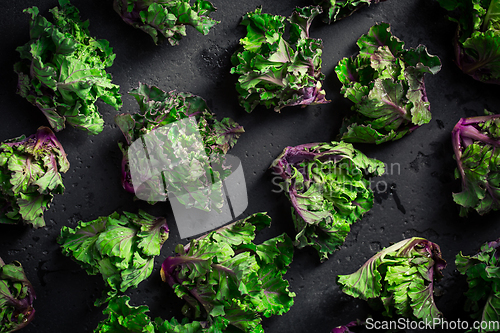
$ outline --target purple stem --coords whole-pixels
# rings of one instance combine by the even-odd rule
[[[475,125],[494,119],[500,118],[500,114],[492,115],[462,118],[459,120],[452,131],[452,139],[453,147],[456,158],[458,169],[461,175],[462,181],[462,185],[465,186],[465,171],[464,171],[461,159],[463,150],[475,141],[479,141],[494,147],[500,147],[500,141],[491,138],[487,135],[481,132]]]

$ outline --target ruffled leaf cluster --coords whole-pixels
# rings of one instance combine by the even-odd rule
[[[192,94],[173,91],[166,92],[154,86],[140,84],[138,88],[131,91],[139,105],[139,112],[134,114],[121,114],[115,117],[115,121],[124,135],[126,142],[119,144],[123,154],[122,167],[122,184],[126,190],[137,195],[140,190],[142,198],[150,198],[149,202],[153,203],[168,196],[168,187],[179,195],[186,207],[194,207],[204,210],[221,207],[223,203],[222,182],[228,167],[224,165],[224,156],[230,148],[234,146],[245,129],[228,117],[218,121],[208,107],[204,99]],[[151,153],[148,158],[155,159],[154,164],[161,166],[176,165],[167,172],[163,172],[143,181],[144,186],[133,186],[128,151],[133,142],[140,139],[146,135],[148,136],[148,148]],[[153,161],[144,159],[136,162],[146,170]],[[205,196],[200,199],[190,195],[203,188]],[[187,123],[179,121],[188,118],[195,121]],[[195,147],[201,142],[203,147]],[[191,187],[186,190],[187,183]],[[214,207],[206,207],[207,203]]]
[[[111,299],[103,313],[108,317],[99,323],[98,327],[93,331],[96,333],[119,332],[150,333],[217,333],[224,332],[227,327],[227,321],[222,317],[215,318],[212,322],[204,321],[189,321],[186,317],[180,322],[173,318],[170,320],[164,320],[158,317],[154,321],[145,313],[149,312],[149,308],[145,305],[133,306],[129,304],[130,300],[129,296],[118,296]]]
[[[21,61],[15,64],[14,69],[18,76],[18,94],[26,99],[41,110],[55,131],[60,131],[65,128],[66,123],[86,131],[90,134],[99,134],[103,129],[103,117],[99,114],[96,104],[98,97],[118,110],[122,104],[119,87],[111,82],[111,74],[107,73],[105,69],[113,64],[115,55],[107,40],[97,40],[90,36],[88,29],[88,21],[82,22],[79,16],[78,9],[70,4],[68,0],[59,0],[60,8],[56,7],[51,10],[53,17],[53,22],[49,22],[46,18],[40,15],[37,6],[24,10],[31,15],[30,30],[30,41],[23,46],[16,48],[20,55]]]
[[[315,4],[320,5],[323,10],[323,21],[329,24],[335,22],[351,15],[356,11],[361,8],[373,4],[377,4],[380,2],[386,0],[314,0]]]
[[[354,297],[370,301],[372,306],[382,308],[384,316],[400,316],[417,320],[423,320],[431,322],[442,317],[442,313],[438,310],[434,298],[434,283],[442,278],[441,270],[445,268],[446,264],[442,258],[440,249],[438,245],[422,238],[414,237],[399,242],[379,252],[371,258],[357,271],[349,275],[337,275],[337,283],[343,292]]]
[[[153,270],[154,258],[160,254],[161,247],[168,237],[169,231],[165,218],[156,218],[140,210],[138,214],[125,212],[121,215],[116,212],[108,216],[100,217],[94,220],[87,222],[80,221],[76,228],[63,227],[57,240],[61,246],[63,254],[70,257],[80,265],[90,275],[101,274],[107,286],[107,293],[100,299],[96,300],[96,305],[100,305],[114,296],[119,292],[123,292],[130,288],[135,288],[141,282],[150,276]]]
[[[214,231],[203,237],[192,241],[187,246],[177,245],[176,255],[167,258],[162,265],[161,276],[173,289],[177,296],[181,297],[187,302],[182,312],[192,320],[219,324],[246,332],[263,332],[261,321],[263,317],[282,314],[288,311],[293,304],[294,293],[289,291],[289,284],[283,277],[292,261],[293,251],[292,241],[284,234],[268,240],[258,245],[254,244],[255,232],[270,224],[270,218],[264,213],[258,213]]]
[[[438,0],[441,6],[447,10],[451,11],[449,19],[457,24],[457,30],[454,38],[455,62],[462,71],[479,81],[487,83],[500,84],[500,1],[496,0]]]
[[[344,96],[353,102],[352,113],[345,117],[340,133],[340,139],[347,142],[380,143],[399,139],[431,120],[430,105],[427,96],[424,83],[424,77],[426,73],[435,74],[440,71],[441,63],[438,57],[430,55],[423,44],[414,49],[404,49],[404,43],[391,34],[389,24],[381,23],[373,26],[366,35],[361,36],[358,40],[357,44],[360,50],[358,55],[342,59],[334,69],[342,85],[341,91]]]
[[[51,130],[47,127],[40,127],[35,134],[28,137],[22,136],[0,143],[0,223],[15,223],[21,220],[38,228],[45,226],[44,213],[52,202],[54,194],[62,194],[65,188],[63,184],[61,173],[65,173],[70,167],[64,149]]]
[[[126,23],[147,33],[151,36],[156,44],[165,39],[172,45],[178,45],[183,36],[186,36],[186,26],[191,26],[204,35],[207,35],[211,28],[220,22],[208,17],[211,13],[217,10],[209,1],[203,0],[196,0],[192,6],[189,0],[176,0],[172,1],[158,0],[113,0],[113,7]]]
[[[35,312],[33,305],[34,300],[36,297],[34,290],[30,282],[27,278],[21,264],[16,261],[6,265],[0,257],[0,333],[9,333],[19,330],[27,325],[33,320]]]
[[[474,210],[481,215],[500,209],[500,115],[491,114],[487,112],[487,115],[460,119],[455,126],[452,132],[452,139],[457,168],[455,171],[455,177],[461,180],[461,191],[457,193],[453,193],[453,199],[460,206],[460,216],[466,216],[470,210]]]
[[[369,177],[382,175],[385,169],[383,163],[377,160],[369,158],[348,143],[339,142],[315,143],[285,148],[282,154],[271,165],[273,174],[282,178],[281,187],[289,199],[292,205],[292,216],[296,232],[295,245],[300,248],[307,246],[311,246],[317,250],[321,260],[326,260],[328,256],[341,246],[350,230],[350,225],[357,221],[368,211],[372,208],[374,196],[370,186]]]
[[[321,71],[322,40],[310,38],[309,29],[314,18],[321,13],[321,7],[313,7],[297,8],[289,18],[278,15],[262,13],[262,8],[258,7],[255,11],[245,14],[240,24],[247,27],[247,36],[240,40],[241,47],[233,55],[231,59],[233,66],[230,73],[239,75],[236,85],[239,103],[248,112],[252,112],[255,107],[260,104],[278,111],[287,106],[323,104],[330,102],[325,99],[325,92],[321,83],[324,77]],[[285,39],[286,21],[290,24],[290,38]]]
[[[465,305],[465,309],[471,313],[471,317],[482,323],[481,328],[478,332],[496,332],[498,328],[498,323],[500,320],[500,266],[499,256],[500,240],[496,240],[482,245],[480,251],[476,254],[472,256],[465,256],[460,252],[456,257],[456,265],[459,272],[467,277],[467,282],[469,287],[465,295],[467,298]]]

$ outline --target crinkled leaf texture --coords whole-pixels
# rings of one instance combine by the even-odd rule
[[[192,94],[173,91],[166,92],[156,87],[141,83],[137,89],[132,90],[130,94],[135,97],[139,105],[139,112],[134,114],[120,114],[115,117],[115,121],[120,128],[127,142],[119,144],[123,154],[122,167],[122,182],[124,189],[153,203],[168,196],[169,186],[180,198],[179,193],[185,193],[183,204],[187,207],[195,207],[203,210],[220,209],[223,203],[222,180],[228,173],[228,167],[225,163],[224,155],[235,145],[238,139],[244,131],[243,127],[230,118],[225,118],[219,122],[208,108],[204,99]],[[163,165],[175,165],[175,168],[149,178],[145,176],[140,185],[135,188],[132,182],[128,150],[134,141],[139,140],[148,134],[148,149],[155,152],[154,156],[149,154],[149,159],[160,159],[154,164]],[[189,193],[196,193],[198,189],[204,189],[206,195],[212,199],[207,201],[205,197],[199,199]],[[197,128],[192,128],[179,121],[188,118],[196,120]],[[204,145],[204,150],[193,150],[194,145],[198,144],[198,132]],[[147,170],[150,161],[140,160],[143,165]],[[187,183],[193,188],[188,193],[184,192]],[[200,170],[196,170],[194,166],[201,166]],[[163,129],[168,128],[167,134]]]
[[[206,321],[195,321],[189,322],[186,317],[180,322],[173,318],[170,321],[157,318],[153,321],[146,313],[150,311],[146,305],[136,306],[129,305],[130,299],[128,296],[118,296],[110,299],[106,309],[102,312],[108,315],[106,319],[100,322],[94,332],[99,333],[131,332],[138,333],[220,333],[224,331],[227,326],[227,320],[221,317],[217,317],[210,323]]]
[[[176,255],[169,257],[163,262],[161,271],[162,279],[169,284],[177,295],[187,302],[182,312],[191,319],[217,323],[221,322],[233,329],[237,328],[243,332],[263,332],[261,321],[263,316],[280,315],[288,311],[293,304],[294,293],[289,291],[289,284],[283,277],[292,261],[293,247],[291,239],[284,234],[268,240],[258,245],[254,244],[255,232],[270,224],[270,217],[264,213],[258,213],[214,231],[198,239],[191,241],[187,246],[177,245]]]
[[[21,61],[15,64],[14,69],[18,76],[18,94],[42,111],[55,131],[60,131],[65,128],[66,123],[86,131],[90,134],[99,134],[103,129],[103,119],[97,109],[96,102],[98,98],[117,109],[121,107],[122,103],[119,87],[111,82],[111,75],[104,70],[113,64],[115,55],[107,40],[97,40],[91,37],[88,30],[88,21],[82,22],[77,9],[66,0],[59,0],[60,8],[56,7],[51,10],[53,17],[53,22],[49,22],[46,18],[40,15],[37,7],[28,8],[24,11],[31,15],[30,28],[30,41],[23,46],[16,48],[20,55]]]
[[[61,173],[65,173],[69,168],[69,162],[61,144],[50,129],[42,126],[38,129],[36,133],[28,137],[22,136],[0,143],[0,223],[15,223],[22,220],[26,224],[31,224],[36,228],[45,226],[44,215],[45,210],[49,207],[53,199],[54,194],[62,194],[65,188],[63,184]]]
[[[485,83],[500,84],[500,1],[496,0],[438,0],[441,6],[447,10],[451,11],[449,19],[457,24],[457,31],[454,37],[455,61],[459,68],[465,73],[477,80]]]
[[[435,74],[440,71],[441,63],[438,57],[430,55],[423,44],[414,49],[405,49],[402,41],[392,35],[390,31],[390,25],[385,22],[372,26],[367,34],[362,36],[358,39],[357,44],[360,50],[358,55],[342,59],[335,68],[337,76],[342,84],[341,93],[353,102],[352,112],[345,117],[339,136],[341,140],[348,142],[374,143],[378,144],[399,139],[431,120],[430,106],[424,83],[424,77],[426,73]]]
[[[151,36],[156,44],[165,39],[172,45],[178,45],[182,37],[186,35],[186,26],[190,25],[203,35],[207,35],[211,28],[220,22],[208,17],[211,13],[217,10],[209,1],[203,0],[196,0],[192,6],[189,0],[175,0],[171,1],[153,0],[113,0],[113,7],[126,23],[147,33]]]
[[[117,212],[105,217],[100,217],[92,221],[86,222],[80,221],[74,229],[64,226],[58,239],[58,243],[61,244],[62,252],[77,262],[87,273],[92,275],[101,274],[107,286],[107,294],[96,301],[96,305],[101,305],[119,292],[123,292],[130,288],[134,288],[152,273],[154,262],[154,258],[160,254],[161,247],[170,234],[165,218],[160,217],[156,218],[140,210],[138,214],[125,212],[121,215]]]
[[[349,275],[338,275],[337,283],[343,292],[351,296],[367,300],[375,300],[374,304],[382,307],[384,315],[391,316],[395,315],[418,320],[426,320],[430,322],[443,316],[436,306],[434,298],[434,283],[442,277],[441,271],[445,268],[446,264],[441,255],[440,249],[438,245],[422,238],[414,237],[399,242],[379,252],[371,258],[357,271]]]
[[[244,15],[241,24],[247,27],[247,34],[240,42],[241,47],[233,55],[231,59],[233,66],[230,73],[239,75],[236,85],[239,103],[249,113],[260,104],[278,111],[287,106],[323,104],[330,102],[325,98],[325,92],[321,83],[324,78],[321,69],[322,41],[309,37],[309,30],[312,20],[321,13],[321,7],[312,7],[297,8],[289,18],[263,13],[260,7],[255,10]],[[287,41],[284,36],[287,20],[290,25],[290,35]]]
[[[300,248],[307,246],[311,246],[317,250],[322,261],[341,246],[350,230],[350,225],[360,219],[373,205],[373,193],[370,187],[369,177],[382,175],[385,169],[384,164],[380,161],[368,157],[354,148],[351,144],[342,142],[332,142],[330,143],[317,143],[305,144],[294,147],[286,147],[283,152],[271,165],[274,175],[280,178],[282,182],[280,186],[290,200],[292,207],[292,216],[296,233],[294,244]]]
[[[455,126],[452,132],[452,139],[457,168],[455,171],[455,177],[461,179],[461,192],[453,193],[453,199],[460,206],[460,216],[467,216],[469,211],[474,210],[481,215],[500,209],[500,115],[491,114],[486,111],[487,115],[467,118],[461,118]]]
[[[33,302],[36,297],[33,287],[27,278],[21,264],[16,261],[6,265],[0,257],[0,333],[9,333],[19,330],[29,324],[34,319],[35,310],[33,307]]]
[[[320,5],[323,10],[323,22],[330,24],[351,15],[356,11],[361,8],[373,4],[377,4],[380,2],[386,0],[314,0],[315,4]]]
[[[472,256],[465,256],[460,252],[456,257],[456,265],[459,272],[467,277],[468,289],[464,296],[468,297],[464,308],[471,313],[471,317],[483,323],[482,328],[479,332],[498,332],[498,323],[500,320],[500,266],[499,257],[500,239],[483,244],[479,252]]]
[[[145,313],[149,311],[148,307],[143,305],[135,307],[129,304],[130,298],[127,296],[117,296],[110,299],[106,308],[102,313],[109,315],[106,319],[100,322],[94,332],[97,333],[125,332],[144,333],[155,333],[155,328],[149,316]]]

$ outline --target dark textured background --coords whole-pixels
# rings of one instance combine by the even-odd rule
[[[453,179],[454,163],[449,133],[460,117],[481,114],[484,108],[500,113],[498,87],[479,83],[461,73],[454,63],[451,41],[456,26],[445,18],[445,13],[434,0],[392,0],[361,10],[343,21],[328,26],[316,19],[310,32],[312,37],[324,39],[323,72],[326,76],[324,84],[330,104],[318,106],[285,108],[281,114],[260,107],[248,115],[238,104],[234,84],[237,78],[229,74],[230,58],[246,31],[239,24],[242,15],[262,4],[264,12],[288,16],[296,6],[310,5],[313,0],[259,1],[212,0],[218,10],[212,16],[221,22],[204,37],[188,26],[188,35],[175,48],[165,43],[156,47],[149,36],[126,25],[114,11],[110,0],[73,1],[84,19],[90,19],[90,32],[95,38],[108,39],[116,54],[114,65],[108,69],[123,95],[124,105],[121,112],[137,112],[136,101],[126,93],[140,82],[156,85],[163,89],[191,92],[206,99],[210,108],[220,118],[230,116],[245,127],[246,132],[230,153],[242,159],[250,203],[244,215],[266,210],[274,220],[272,226],[257,236],[259,242],[286,231],[292,233],[289,204],[284,194],[276,193],[268,167],[286,145],[333,140],[337,134],[342,114],[350,109],[350,103],[340,95],[340,85],[333,69],[341,58],[358,52],[355,41],[377,22],[390,22],[394,35],[406,42],[406,48],[425,43],[430,53],[441,57],[443,68],[437,75],[425,77],[433,120],[402,140],[377,146],[357,145],[366,154],[395,167],[376,181],[387,182],[389,189],[377,194],[373,209],[354,225],[343,247],[322,264],[315,252],[308,249],[297,251],[287,277],[296,296],[295,304],[287,314],[263,320],[266,333],[328,332],[334,327],[368,315],[379,316],[362,301],[343,295],[334,282],[336,275],[352,273],[377,251],[407,237],[420,236],[438,243],[448,264],[439,287],[441,295],[436,303],[447,319],[468,319],[462,310],[466,285],[465,278],[457,273],[453,260],[459,251],[472,255],[483,242],[500,237],[499,214],[493,213],[483,217],[471,213],[468,219],[460,218],[450,193],[459,190],[459,183]],[[56,197],[45,215],[47,226],[39,229],[28,226],[0,226],[0,255],[6,263],[16,259],[21,262],[37,293],[35,320],[21,332],[30,333],[91,332],[104,317],[101,309],[92,305],[105,286],[100,276],[88,276],[78,265],[62,255],[56,239],[63,225],[74,227],[79,220],[87,221],[118,211],[136,212],[141,208],[154,215],[165,215],[170,222],[171,234],[156,262],[154,273],[136,289],[128,291],[134,305],[145,304],[151,308],[150,317],[181,318],[180,310],[182,303],[159,277],[159,266],[180,241],[168,202],[153,206],[133,200],[133,196],[120,188],[120,153],[117,143],[123,136],[112,120],[118,112],[99,100],[98,105],[107,125],[101,134],[94,137],[72,127],[56,134],[68,154],[72,168],[64,175],[65,193]],[[48,124],[41,112],[16,94],[16,76],[12,68],[18,57],[15,48],[29,41],[28,15],[21,12],[25,7],[38,6],[42,14],[49,18],[48,9],[58,5],[56,0],[5,0],[0,13],[0,108],[1,112],[0,141],[24,134],[31,135],[39,126]]]

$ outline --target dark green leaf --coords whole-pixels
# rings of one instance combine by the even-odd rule
[[[378,3],[386,0],[315,0],[314,2],[322,7],[324,12],[323,19],[324,22],[330,24],[349,16],[359,9],[363,7]]]
[[[212,27],[220,22],[208,17],[211,13],[217,10],[209,1],[203,0],[195,0],[194,4],[190,4],[191,0],[181,0],[157,2],[141,0],[113,0],[113,7],[126,23],[147,33],[151,36],[156,44],[165,39],[167,39],[171,45],[177,45],[182,38],[186,33],[186,26],[191,26],[204,35],[207,35]]]
[[[342,142],[333,142],[329,143],[316,143],[300,145],[295,147],[286,147],[283,152],[271,165],[274,175],[282,179],[282,186],[292,205],[292,218],[294,222],[296,234],[295,239],[295,245],[299,247],[312,246],[319,252],[322,261],[342,245],[350,229],[350,225],[360,219],[373,205],[373,193],[370,187],[369,177],[382,175],[385,169],[383,163],[377,160],[369,158],[354,148],[351,144]]]
[[[322,41],[309,37],[309,28],[313,19],[322,11],[320,7],[311,6],[296,9],[288,20],[290,24],[290,36],[288,40],[284,37],[286,26],[285,22],[286,18],[282,16],[262,13],[262,8],[258,7],[254,12],[249,12],[242,17],[241,25],[247,26],[247,35],[240,40],[241,48],[234,53],[231,59],[233,66],[230,73],[239,75],[236,87],[240,104],[248,112],[252,112],[255,107],[260,104],[279,112],[283,107],[299,105],[303,106],[328,103],[321,82],[324,76],[321,72]]]
[[[21,220],[36,227],[41,227],[45,226],[43,215],[52,201],[54,194],[63,194],[64,188],[61,173],[67,171],[70,166],[63,148],[51,130],[46,127],[40,127],[36,133],[27,138],[23,136],[6,141],[0,144],[0,179],[1,183],[0,190],[0,202],[4,209],[0,215],[0,223],[10,223]]]
[[[7,333],[19,330],[26,326],[33,320],[35,311],[33,307],[33,302],[35,298],[35,293],[33,288],[26,276],[22,266],[19,262],[15,261],[7,265],[0,257],[0,333]]]
[[[401,241],[379,252],[371,258],[357,271],[349,275],[339,275],[336,280],[343,292],[349,295],[366,300],[373,299],[385,309],[384,314],[390,316],[395,314],[416,320],[425,320],[429,322],[442,317],[441,312],[437,309],[434,298],[434,283],[441,278],[441,271],[445,266],[445,262],[442,258],[439,245],[417,237]]]
[[[105,68],[110,67],[115,57],[107,41],[94,39],[90,35],[88,29],[88,22],[80,22],[78,10],[67,1],[60,1],[60,8],[56,7],[51,10],[53,17],[53,23],[42,17],[36,7],[29,8],[24,11],[31,14],[30,31],[31,40],[25,45],[17,49],[21,57],[21,61],[15,64],[14,69],[19,77],[19,86],[18,93],[42,111],[55,131],[59,131],[65,128],[66,123],[85,130],[92,134],[97,134],[102,131],[104,122],[96,107],[95,103],[99,97],[106,103],[118,109],[122,104],[118,86],[111,83],[111,75],[106,72]]]
[[[338,77],[342,84],[341,92],[354,103],[352,107],[353,112],[345,117],[339,138],[347,142],[374,143],[378,144],[399,139],[431,120],[430,106],[425,89],[424,80],[424,73],[436,74],[441,69],[441,63],[438,57],[430,55],[422,44],[414,49],[405,49],[402,41],[392,35],[389,24],[385,23],[373,25],[368,33],[359,38],[357,44],[360,49],[359,54],[354,57],[342,59],[335,68]]]
[[[191,93],[166,92],[154,86],[140,84],[138,88],[134,89],[129,93],[138,101],[140,112],[133,114],[122,114],[115,117],[115,121],[125,137],[126,143],[120,146],[123,153],[122,172],[122,183],[124,188],[138,197],[151,203],[166,199],[169,191],[173,193],[178,201],[185,206],[207,211],[221,209],[224,199],[221,180],[225,177],[228,166],[223,155],[234,145],[245,129],[228,117],[219,122],[215,119],[215,115],[210,111],[204,99]],[[143,184],[133,184],[128,149],[136,140],[146,140],[149,153],[148,158],[139,158],[135,160],[139,170],[151,170],[151,164],[163,167]],[[202,143],[205,149],[197,149]],[[176,167],[167,169],[168,165]]]
[[[160,253],[161,246],[168,236],[168,229],[164,218],[156,218],[140,210],[139,214],[126,212],[122,215],[116,213],[87,222],[80,221],[76,228],[63,227],[57,241],[61,246],[64,254],[71,257],[77,262],[91,275],[101,274],[107,285],[107,295],[95,302],[100,305],[119,291],[123,292],[136,286],[151,275],[154,263],[154,257]]]
[[[240,330],[244,332],[263,332],[261,322],[262,316],[266,317],[287,312],[293,304],[294,293],[289,290],[289,284],[283,277],[292,261],[293,245],[289,237],[284,234],[257,245],[252,242],[255,236],[254,232],[270,224],[270,218],[264,213],[257,213],[217,230],[211,232],[186,246],[178,245],[176,249],[177,254],[166,259],[162,266],[161,273],[162,279],[172,287],[177,296],[182,297],[186,302],[186,314],[193,320],[207,320],[206,328],[208,332],[219,332],[219,326],[228,327],[227,332]],[[164,323],[162,327],[168,332],[192,332],[189,330],[176,330],[174,323]],[[191,327],[195,333],[199,326],[193,322]]]
[[[107,314],[108,316],[105,320],[101,321],[98,326],[94,331],[96,333],[128,332],[141,333],[154,333],[155,331],[154,326],[150,319],[146,314],[150,310],[145,306],[134,307],[129,305],[130,298],[128,296],[114,297],[110,300],[106,309],[104,309],[103,314]]]
[[[500,262],[498,258],[499,240],[482,244],[480,251],[472,256],[466,256],[460,253],[456,256],[456,265],[459,272],[467,277],[468,289],[465,294],[467,301],[464,307],[467,311],[471,312],[471,317],[484,323],[481,327],[482,329],[478,332],[497,332],[496,326],[500,319],[500,296],[498,288],[500,284]]]
[[[499,115],[492,115],[488,114],[485,116],[480,116],[460,119],[455,126],[452,132],[453,144],[457,166],[455,173],[456,178],[461,178],[462,183],[462,188],[461,192],[453,193],[453,198],[455,202],[461,206],[460,215],[465,217],[470,210],[475,210],[481,215],[500,208],[500,180],[499,173],[500,157],[498,148],[500,137],[498,131],[498,121]]]
[[[455,62],[462,71],[477,80],[485,83],[500,84],[500,44],[498,36],[500,28],[500,3],[496,0],[483,0],[479,1],[463,0],[438,0],[441,6],[447,10],[451,11],[449,19],[457,24],[457,31],[456,36],[450,36],[450,40],[453,40],[455,52]]]

